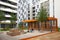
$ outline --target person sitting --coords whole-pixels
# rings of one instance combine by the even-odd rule
[[[33,29],[30,30],[31,32],[35,30]]]

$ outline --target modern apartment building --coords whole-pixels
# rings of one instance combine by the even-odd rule
[[[47,0],[44,1],[40,0],[19,0],[17,6],[18,4],[18,8],[17,12],[18,10],[17,16],[18,20],[17,21],[18,25],[22,20],[29,20],[36,19],[36,17],[38,13],[40,10],[40,9],[42,5],[45,9],[46,8],[48,15],[49,13],[49,1]]]
[[[60,10],[60,5],[59,4],[60,3],[60,0],[30,0],[28,1],[28,0],[20,0],[18,1],[18,14],[17,14],[18,15],[17,18],[18,18],[18,22],[17,23],[21,22],[21,20],[23,20],[24,18],[27,19],[27,20],[30,19],[31,20],[31,19],[35,19],[35,17],[33,15],[37,16],[36,15],[39,12],[39,10],[41,8],[42,5],[44,8],[46,8],[48,14],[48,16],[53,17],[54,14],[56,18],[58,18],[58,26],[60,26],[60,11],[59,10]],[[22,7],[22,6],[24,6]],[[34,10],[36,10],[34,11]],[[38,11],[36,12],[36,11]],[[33,13],[33,12],[35,12]],[[21,15],[21,14],[23,14]],[[22,16],[23,15],[23,17]],[[23,11],[22,11],[23,10]],[[33,12],[32,11],[33,11]],[[22,13],[23,12],[23,13]],[[21,19],[22,18],[22,19]]]
[[[39,11],[40,5],[40,0],[28,0],[30,1],[26,0],[19,0],[18,3],[18,15],[17,13],[18,17],[17,15],[18,21],[18,23],[22,21],[23,20],[30,20],[35,19],[36,16],[38,11]]]
[[[12,25],[16,26],[16,22],[15,24],[11,24],[10,17],[11,19],[12,15],[16,16],[17,12],[17,2],[16,1],[8,0],[0,0],[0,12],[2,12],[4,13],[5,19],[5,20],[0,21],[0,25],[1,23],[0,27],[10,26],[11,28]],[[0,14],[1,14],[2,13],[0,13]]]

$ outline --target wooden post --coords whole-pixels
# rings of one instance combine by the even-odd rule
[[[23,22],[22,28],[22,32],[24,32],[24,24]]]
[[[32,23],[33,27],[34,30],[35,28],[34,27],[34,23]]]
[[[28,32],[29,30],[29,22],[28,24]]]
[[[28,22],[28,32],[30,29],[30,24]]]
[[[58,24],[56,19],[56,30],[57,32],[58,30],[58,25],[57,24]]]
[[[36,23],[36,31],[37,29],[37,21]]]

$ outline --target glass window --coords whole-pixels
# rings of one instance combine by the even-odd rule
[[[23,0],[23,3],[25,3],[25,0]]]
[[[33,10],[33,14],[35,11],[36,10]]]
[[[20,17],[19,18],[20,20]]]
[[[32,8],[35,9],[35,7]]]
[[[31,1],[34,2],[34,0]]]
[[[28,20],[30,20],[30,17],[28,17]]]
[[[30,16],[30,14],[27,15]]]
[[[37,8],[36,11],[37,13]]]
[[[32,18],[35,19],[35,17]]]
[[[37,8],[39,8],[39,5],[37,5]]]
[[[32,15],[35,16],[35,14]]]
[[[30,13],[30,11],[27,12]]]
[[[18,6],[18,10],[20,7],[21,6]]]

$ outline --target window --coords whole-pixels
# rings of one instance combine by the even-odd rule
[[[23,0],[23,3],[25,3],[25,0]]]
[[[35,16],[35,14],[32,15]]]
[[[37,8],[36,11],[37,13]]]
[[[37,0],[39,1],[41,0]]]
[[[19,18],[20,20],[20,17]]]
[[[30,20],[30,17],[28,17],[28,20]]]
[[[31,1],[34,2],[34,0]]]
[[[35,11],[36,10],[33,10],[33,14]]]
[[[21,15],[23,15],[22,12]]]
[[[35,19],[35,17],[32,18]]]
[[[30,16],[30,14],[27,15]]]
[[[32,8],[35,9],[35,7]]]
[[[39,8],[39,5],[37,5],[37,8]]]
[[[27,12],[30,13],[30,11]]]
[[[20,7],[21,6],[18,6],[18,10]]]
[[[24,12],[24,9],[22,9],[22,12]]]

